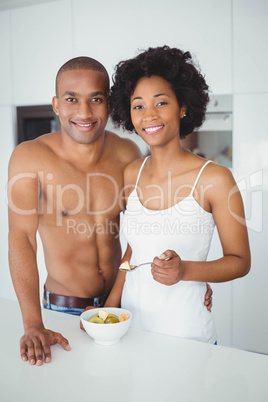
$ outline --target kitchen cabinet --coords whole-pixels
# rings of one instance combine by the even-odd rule
[[[55,79],[57,71],[62,64],[72,57],[72,25],[71,0],[50,2],[32,6],[15,9],[11,11],[11,17],[12,25],[11,29],[12,51],[14,98],[14,102],[16,106],[47,104],[51,103],[51,100],[55,93]]]
[[[234,93],[249,93],[268,92],[268,86],[267,71],[268,69],[268,55],[266,49],[266,45],[268,37],[267,27],[268,7],[268,2],[265,0],[233,0],[233,55],[234,77]]]
[[[234,174],[241,189],[244,200],[252,257],[252,267],[250,273],[244,278],[234,281],[233,298],[233,345],[241,347],[247,350],[259,351],[268,354],[268,322],[267,318],[268,300],[267,285],[268,281],[267,258],[266,248],[268,232],[268,162],[267,158],[268,150],[268,123],[267,119],[268,99],[268,93],[260,93],[256,94],[234,94]]]
[[[1,60],[0,87],[1,89],[0,105],[12,105],[12,69],[11,48],[11,44],[10,40],[11,36],[10,17],[10,11],[4,11],[0,13],[0,38]]]
[[[164,2],[159,0],[137,0],[133,2],[128,2],[127,7],[124,0],[95,2],[93,10],[92,3],[86,0],[77,0],[73,2],[74,12],[74,51],[76,56],[86,54],[98,59],[107,67],[111,76],[115,66],[119,61],[135,56],[141,51],[150,47],[166,45],[178,47],[185,51],[189,50],[198,61],[202,71],[205,75],[213,93],[226,94],[232,93],[232,1],[212,0],[201,1],[197,0],[179,1],[168,0]],[[94,15],[88,23],[88,15]],[[99,18],[93,18],[101,15],[101,25]],[[100,35],[102,39],[102,46],[100,46]]]
[[[11,135],[13,131],[13,110],[11,106],[0,106],[0,118],[1,124],[0,147],[0,198],[0,222],[1,226],[0,235],[0,244],[1,266],[2,266],[0,276],[0,293],[1,297],[12,298],[16,298],[12,284],[8,267],[8,214],[6,198],[6,191],[8,175],[8,162],[15,145],[15,138]]]

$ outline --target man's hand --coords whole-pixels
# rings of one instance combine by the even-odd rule
[[[205,299],[204,304],[207,308],[207,310],[211,312],[212,306],[212,296],[213,292],[212,289],[208,283],[206,283],[207,287],[207,291],[205,295]]]
[[[95,309],[97,307],[91,306],[87,306],[85,310],[83,310],[83,312],[91,309]],[[84,330],[85,331],[81,321],[80,319],[80,329]]]
[[[29,361],[29,365],[35,365],[39,366],[43,364],[43,361],[48,364],[51,360],[51,350],[50,346],[58,343],[67,351],[71,350],[68,340],[59,333],[48,330],[44,328],[39,328],[33,327],[26,330],[20,341],[20,351],[21,357],[23,361]]]

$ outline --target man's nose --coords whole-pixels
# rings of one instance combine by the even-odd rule
[[[78,105],[78,116],[81,118],[85,119],[92,116],[92,110],[90,104],[86,102],[80,102]]]

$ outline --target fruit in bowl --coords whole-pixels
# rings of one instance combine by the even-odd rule
[[[92,337],[95,343],[101,345],[111,345],[117,343],[125,335],[129,328],[131,323],[132,317],[132,313],[126,309],[118,308],[107,307],[102,309],[93,309],[85,311],[80,315],[80,319],[85,330],[90,337]]]

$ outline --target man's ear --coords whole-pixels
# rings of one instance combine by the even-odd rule
[[[58,106],[58,99],[55,95],[52,99],[52,106],[54,111],[56,115],[59,115]]]

